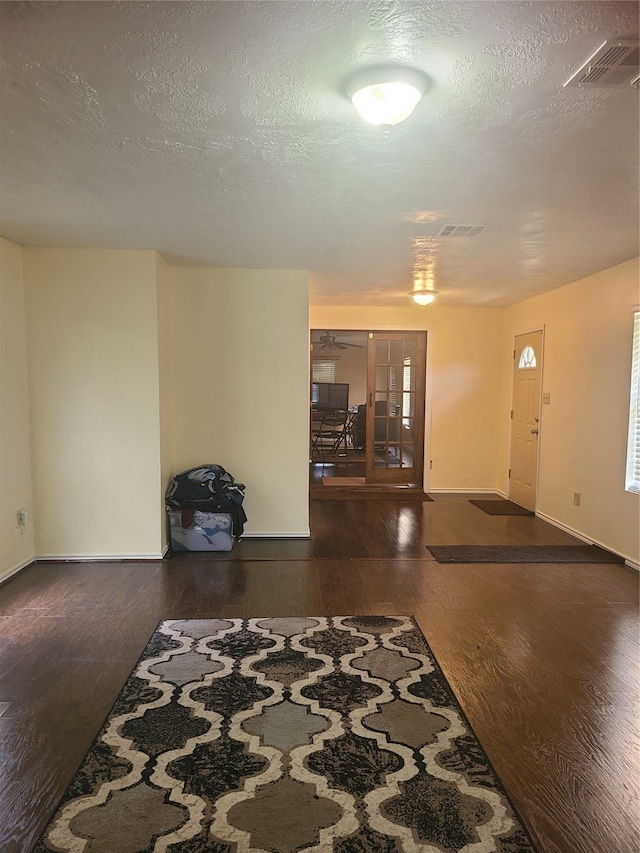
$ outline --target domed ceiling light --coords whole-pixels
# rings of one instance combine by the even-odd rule
[[[363,69],[352,75],[347,84],[347,93],[359,113],[364,120],[376,126],[386,126],[398,124],[409,117],[427,88],[427,79],[425,75],[413,69],[400,66],[378,66]]]
[[[438,291],[434,288],[436,259],[434,253],[421,259],[414,268],[413,277],[413,289],[408,293],[418,305],[423,306],[431,304],[435,299]],[[435,251],[431,246],[431,252]]]
[[[430,304],[434,301],[437,294],[434,290],[415,290],[408,293],[418,305],[423,306]]]

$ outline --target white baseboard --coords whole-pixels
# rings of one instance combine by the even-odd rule
[[[78,555],[41,554],[34,559],[38,562],[40,561],[63,562],[117,562],[124,561],[128,562],[145,561],[161,561],[164,554],[160,552],[155,554],[121,554],[101,555],[103,554]]]
[[[243,539],[250,539],[254,538],[261,539],[307,539],[311,538],[310,530],[308,529],[305,531],[299,531],[261,532],[253,531],[249,532],[245,531],[240,538]]]
[[[40,554],[29,559],[8,571],[6,575],[0,578],[0,583],[7,579],[32,563],[41,561],[54,562],[144,562],[161,561],[169,551],[171,544],[167,544],[160,553],[136,554],[101,554],[79,555],[57,554]],[[305,531],[295,531],[260,533],[258,532],[244,533],[241,538],[246,539],[256,538],[263,539],[311,539],[309,530]]]
[[[18,573],[36,561],[35,556],[31,556],[10,568],[0,577],[0,583],[4,582]]]
[[[586,536],[578,531],[562,523],[550,516],[538,511],[535,516],[585,543],[596,545],[622,558],[627,565],[640,571],[640,566],[631,558],[611,548],[611,546]]]
[[[427,494],[482,494],[497,495],[505,499],[507,497],[505,493],[499,490],[492,488],[483,489],[473,488],[431,488]]]
[[[535,516],[555,527],[587,544],[600,544],[595,542],[593,540],[580,533],[576,530],[562,523],[550,516],[537,510]],[[602,546],[608,550],[612,550],[606,546]]]

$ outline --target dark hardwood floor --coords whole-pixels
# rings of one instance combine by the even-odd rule
[[[439,495],[431,502],[311,500],[311,540],[241,540],[228,554],[186,553],[155,562],[35,563],[0,587],[0,849],[5,853],[31,850],[158,621],[167,618],[244,617],[297,615],[414,614],[464,710],[541,853],[637,853],[639,833],[638,640],[638,573],[620,564],[439,565],[428,555],[426,544],[574,544],[574,539],[536,518],[488,516],[462,496]]]

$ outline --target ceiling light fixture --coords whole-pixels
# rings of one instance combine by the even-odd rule
[[[434,290],[415,290],[408,293],[418,305],[423,306],[430,304],[434,301],[437,294]]]
[[[347,87],[347,94],[363,119],[376,126],[386,126],[398,124],[409,117],[427,88],[427,77],[419,71],[410,68],[391,66],[377,66],[362,69],[354,74],[349,80]]]

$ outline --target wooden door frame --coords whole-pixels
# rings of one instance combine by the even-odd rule
[[[507,497],[511,498],[511,469],[513,445],[513,424],[514,396],[514,383],[516,367],[516,339],[520,336],[537,333],[541,333],[541,355],[542,363],[540,371],[540,383],[538,409],[540,421],[537,446],[536,465],[536,490],[534,506],[534,512],[536,512],[538,503],[540,464],[542,436],[542,414],[545,358],[545,345],[546,327],[544,323],[538,327],[514,332],[512,338],[512,368],[510,378],[510,407],[509,430],[509,441],[507,465]]]
[[[430,457],[431,451],[433,383],[432,372],[429,368],[430,362],[430,329],[423,327],[410,327],[391,324],[386,328],[366,326],[361,326],[351,323],[329,323],[328,327],[331,331],[340,332],[361,332],[368,336],[369,332],[378,332],[383,333],[387,332],[412,333],[419,332],[425,334],[425,361],[423,367],[425,380],[424,385],[425,404],[424,417],[423,452],[423,476],[422,487],[425,492],[429,492],[432,461]],[[314,329],[327,329],[327,324],[315,324],[309,326],[309,336]],[[311,363],[309,363],[309,373],[311,376]]]
[[[410,481],[425,489],[425,460],[427,448],[426,438],[428,395],[427,375],[428,333],[426,329],[408,329],[383,329],[367,330],[367,413],[372,409],[371,401],[376,398],[375,377],[375,356],[376,336],[397,336],[398,340],[410,336],[416,336],[419,358],[416,362],[416,391],[418,398],[422,397],[423,407],[415,410],[421,412],[422,430],[417,434],[421,437],[418,442],[414,436],[414,465],[415,477]],[[404,485],[401,468],[395,469],[382,469],[376,473],[383,475],[375,482],[380,485]],[[374,429],[375,420],[369,414],[367,420],[367,434],[365,452],[367,458],[365,462],[366,476],[370,475],[369,454],[373,455],[373,449],[370,445],[370,439]],[[417,336],[423,336],[421,341]],[[383,471],[389,476],[384,476]]]

